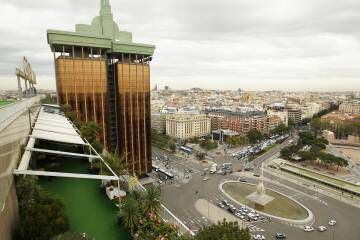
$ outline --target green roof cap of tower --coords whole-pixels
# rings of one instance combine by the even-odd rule
[[[75,28],[75,32],[52,30],[47,30],[47,36],[48,42],[53,51],[62,51],[62,46],[79,46],[99,48],[103,48],[108,50],[108,52],[119,52],[152,55],[154,51],[155,47],[154,45],[142,44],[132,42],[132,32],[120,31],[118,26],[113,19],[113,17],[109,0],[100,0],[100,15],[95,17],[92,21],[90,25],[84,24],[76,24]]]

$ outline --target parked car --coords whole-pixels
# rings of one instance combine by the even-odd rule
[[[219,202],[218,205],[220,208],[225,208],[225,205],[223,203]]]

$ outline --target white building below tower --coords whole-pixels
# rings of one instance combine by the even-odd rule
[[[172,137],[180,139],[189,139],[189,138],[205,136],[210,133],[211,129],[211,120],[204,114],[173,114],[166,116],[166,134]]]

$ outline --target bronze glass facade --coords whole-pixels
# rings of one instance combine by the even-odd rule
[[[76,112],[79,119],[85,122],[94,121],[102,128],[100,141],[110,150],[117,151],[124,156],[129,172],[134,173],[140,176],[150,172],[152,168],[151,163],[151,149],[150,100],[150,79],[149,56],[125,53],[110,54],[102,53],[100,49],[87,49],[80,47],[74,47],[64,46],[62,54],[55,59],[57,86],[59,104],[69,104]],[[93,55],[94,51],[98,55]]]
[[[130,170],[140,175],[142,175],[151,171],[151,141],[150,136],[151,132],[150,119],[150,72],[148,63],[137,60],[137,55],[130,55],[125,58],[123,55],[121,59],[116,65],[117,87],[117,99],[118,107],[117,116],[119,124],[118,131],[121,141],[119,141],[121,148],[125,154],[125,159]]]
[[[76,111],[78,119],[84,122],[94,121],[101,127],[100,140],[105,146],[107,142],[107,90],[106,67],[106,61],[99,58],[83,58],[61,57],[56,59],[56,73],[59,103],[62,104],[69,104]]]

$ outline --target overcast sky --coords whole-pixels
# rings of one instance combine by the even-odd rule
[[[234,89],[241,88],[247,90],[360,90],[360,0],[170,0],[110,0],[115,21],[119,24],[120,30],[132,31],[134,42],[156,44],[156,49],[152,63],[151,84],[167,85],[175,89],[198,87],[213,89]],[[0,89],[16,89],[14,69],[23,55],[27,56],[38,76],[38,88],[55,88],[54,69],[52,55],[46,40],[46,29],[53,29],[73,31],[76,23],[90,23],[93,17],[98,15],[100,0],[0,0]]]

